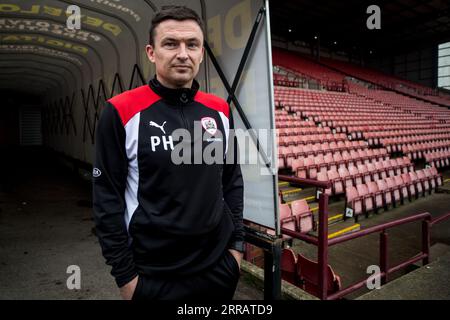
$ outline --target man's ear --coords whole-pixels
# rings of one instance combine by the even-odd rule
[[[146,53],[149,60],[153,63],[155,63],[154,49],[152,45],[147,45],[146,48]]]
[[[202,54],[200,62],[201,64],[203,61],[205,50],[204,46],[203,48],[202,46]]]

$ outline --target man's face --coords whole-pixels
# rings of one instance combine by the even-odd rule
[[[191,87],[193,79],[197,74],[202,61],[204,52],[203,41],[203,34],[198,24],[193,20],[186,20],[182,21],[172,20],[165,20],[155,28],[154,45],[147,45],[146,49],[149,60],[155,64],[157,77],[162,84],[170,88]]]

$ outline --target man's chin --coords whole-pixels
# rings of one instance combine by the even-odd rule
[[[172,82],[178,86],[178,87],[182,87],[190,84],[193,79],[194,78],[190,75],[187,74],[183,75],[179,75],[175,77],[172,78]]]

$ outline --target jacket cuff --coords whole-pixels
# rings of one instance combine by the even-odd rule
[[[245,251],[245,243],[243,239],[236,238],[232,238],[228,246],[229,249],[232,249],[242,253],[246,252]]]
[[[125,285],[135,278],[139,274],[134,270],[132,270],[126,274],[119,276],[118,275],[115,279],[116,283],[119,288],[123,287]]]

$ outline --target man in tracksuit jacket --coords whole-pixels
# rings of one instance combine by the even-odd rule
[[[113,275],[124,299],[186,299],[203,300],[232,298],[239,279],[244,237],[243,220],[243,180],[237,158],[236,139],[230,130],[234,128],[231,110],[225,101],[213,95],[199,91],[199,85],[195,79],[204,55],[202,22],[195,12],[185,7],[170,7],[159,12],[153,19],[147,53],[151,62],[155,63],[156,75],[147,85],[125,92],[107,101],[97,127],[93,176],[93,203],[96,232],[107,264],[112,266]],[[172,154],[180,142],[191,147],[191,154],[183,158],[192,160],[208,148],[216,146],[223,158],[213,163],[174,163]],[[174,131],[180,129],[189,133],[191,138],[185,140],[174,137]],[[200,139],[193,134],[198,128],[202,129]],[[226,157],[232,151],[233,157]]]

